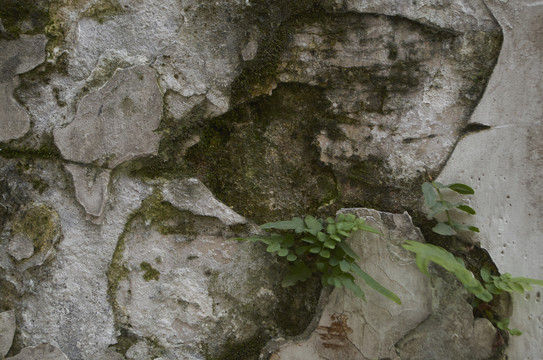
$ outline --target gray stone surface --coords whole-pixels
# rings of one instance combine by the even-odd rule
[[[283,272],[270,258],[263,256],[262,247],[249,243],[226,240],[233,236],[227,226],[245,224],[246,220],[212,197],[207,189],[194,179],[164,184],[164,199],[158,203],[151,198],[147,199],[139,216],[134,217],[114,255],[108,274],[117,274],[115,269],[124,269],[119,277],[110,275],[110,282],[117,289],[112,301],[118,325],[132,333],[140,340],[128,350],[127,357],[131,359],[146,359],[159,347],[172,353],[173,358],[196,359],[203,355],[220,357],[219,352],[229,341],[242,342],[270,332],[276,332],[287,324],[302,331],[315,301],[316,289],[314,285],[286,291],[280,288],[280,277]],[[307,299],[293,300],[291,290],[309,295]],[[173,199],[170,205],[166,197]],[[148,339],[157,339],[151,344]]]
[[[13,95],[14,89],[19,85],[17,75],[24,73],[36,67],[45,60],[45,47],[47,40],[44,35],[36,35],[34,36],[22,35],[18,40],[9,40],[0,39],[0,49],[2,49],[0,56],[0,110],[0,141],[7,141],[21,137],[30,129],[30,119],[29,115],[21,105],[17,103]]]
[[[17,234],[12,237],[10,241],[8,246],[7,251],[10,255],[18,261],[29,258],[33,255],[34,251],[34,244],[32,240],[27,236],[23,234]]]
[[[538,244],[542,215],[537,184],[541,182],[541,152],[537,139],[541,132],[541,1],[507,0],[367,0],[322,0],[323,11],[308,1],[84,0],[49,2],[46,34],[27,36],[24,32],[45,29],[34,20],[16,20],[23,34],[16,40],[0,40],[0,271],[0,305],[18,309],[18,347],[53,343],[72,360],[118,360],[125,357],[201,360],[207,343],[211,356],[217,358],[228,343],[301,333],[318,297],[316,288],[285,291],[278,286],[283,267],[266,257],[262,248],[225,240],[251,231],[251,221],[302,214],[345,204],[378,203],[382,208],[416,206],[418,185],[411,182],[425,170],[438,171],[461,134],[499,51],[499,22],[506,38],[498,67],[472,122],[490,125],[490,130],[464,137],[443,175],[443,179],[474,184],[481,236],[475,239],[488,249],[502,271],[543,278],[543,255]],[[370,356],[396,358],[389,345],[413,358],[447,350],[441,357],[486,358],[496,330],[486,321],[472,318],[465,303],[446,304],[438,295],[432,298],[434,312],[400,343],[394,330],[374,331],[376,320],[355,302],[335,294],[333,302],[344,304],[346,318],[327,312],[312,340],[289,345],[291,359],[322,358],[322,332],[338,324],[346,339],[334,338],[348,356],[362,356],[348,340],[366,346],[377,333],[387,339],[363,350]],[[542,336],[540,296],[537,290],[524,297],[516,297],[512,326],[523,329],[525,336],[511,339],[510,359],[536,359]],[[402,309],[379,297],[376,314]],[[466,294],[444,282],[441,291],[461,300]],[[50,218],[32,230],[31,212]],[[447,342],[447,348],[430,340],[435,337]],[[196,150],[207,161],[193,161]],[[252,70],[254,83],[242,81]],[[197,175],[212,191],[190,177]],[[10,19],[2,18],[2,27],[9,27]],[[241,213],[242,204],[255,206]],[[401,202],[411,195],[411,206]]]
[[[24,348],[20,353],[15,356],[7,358],[6,360],[69,360],[67,356],[57,347],[53,345],[45,343],[37,346]]]
[[[3,358],[8,352],[12,345],[13,340],[16,329],[16,323],[15,312],[12,310],[8,311],[0,312],[0,358]]]
[[[180,210],[186,210],[196,215],[215,217],[227,225],[242,224],[247,222],[247,220],[216,199],[210,191],[197,179],[192,178],[184,180],[171,182],[165,184],[162,192],[164,199]]]
[[[86,212],[88,214],[94,217],[102,217],[108,197],[108,189],[111,170],[92,167],[85,167],[74,164],[66,164],[65,168],[72,176],[74,184],[76,199],[82,205]]]
[[[95,162],[100,166],[112,169],[123,162],[139,156],[154,154],[158,150],[159,135],[154,132],[158,127],[162,111],[162,95],[157,84],[155,71],[147,66],[137,66],[126,70],[118,70],[112,78],[100,89],[83,97],[80,102],[74,119],[67,127],[55,131],[55,142],[65,159],[86,164]]]
[[[478,213],[474,219],[481,232],[472,239],[480,243],[490,254],[501,272],[509,272],[514,275],[543,279],[543,248],[540,243],[543,230],[543,199],[539,186],[543,180],[543,150],[541,139],[543,132],[543,108],[542,104],[543,72],[540,61],[543,57],[543,46],[539,40],[543,35],[543,4],[539,1],[494,1],[488,0],[487,4],[504,30],[504,41],[500,57],[485,94],[469,122],[489,126],[488,130],[472,134],[462,139],[457,146],[440,177],[441,182],[463,182],[472,185],[476,192],[470,201]],[[540,299],[543,289],[537,287],[533,292],[523,295],[513,294],[513,313],[510,326],[523,330],[523,336],[512,337],[507,352],[511,359],[537,359],[541,357],[540,344],[543,337],[543,310]]]

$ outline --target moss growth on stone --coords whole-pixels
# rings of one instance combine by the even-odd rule
[[[51,248],[56,238],[59,236],[60,226],[58,214],[53,210],[44,205],[40,205],[31,208],[25,212],[22,218],[16,220],[13,225],[13,234],[23,234],[32,240],[34,245],[34,254],[40,253],[46,251]]]
[[[49,21],[49,17],[48,10],[49,0],[0,0],[0,16],[3,26],[6,31],[5,33],[0,33],[0,38],[11,39],[18,38],[22,34],[32,34],[43,33],[45,28]]]
[[[151,266],[152,265],[147,262],[142,262],[140,265],[140,269],[145,272],[142,276],[145,281],[155,280],[158,281],[160,276],[160,272],[156,269]]]
[[[124,10],[117,0],[101,0],[90,7],[82,14],[84,17],[88,17],[94,19],[100,23],[102,23],[109,18],[113,16],[118,15],[124,12]]]

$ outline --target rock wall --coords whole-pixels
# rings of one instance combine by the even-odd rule
[[[30,358],[109,359],[256,359],[270,339],[301,335],[326,305],[317,279],[297,288],[282,289],[279,283],[286,265],[267,256],[261,247],[229,240],[258,231],[254,224],[309,213],[330,216],[343,207],[363,206],[394,212],[411,211],[418,225],[425,225],[420,212],[420,185],[428,173],[437,176],[450,156],[471,156],[454,145],[465,135],[489,123],[477,119],[483,106],[497,110],[487,98],[497,87],[495,77],[471,121],[497,60],[507,79],[524,67],[504,64],[507,52],[534,62],[538,55],[529,41],[520,52],[509,50],[513,42],[528,41],[512,24],[523,23],[522,5],[496,5],[467,0],[419,1],[304,0],[299,2],[258,0],[184,1],[120,0],[0,0],[0,91],[0,329],[2,333],[0,355]],[[402,359],[431,357],[433,347],[426,334],[446,328],[438,293],[430,321],[414,323],[416,339],[397,334],[378,354]],[[534,3],[528,28],[536,32],[538,3]],[[521,341],[531,342],[539,335],[536,324]],[[512,358],[523,351],[516,338],[509,351]],[[480,240],[494,258],[498,256],[492,242]],[[511,115],[523,108],[515,100],[511,99]],[[374,350],[366,350],[352,359],[375,356]],[[352,321],[359,321],[365,310],[356,308]],[[469,331],[476,331],[473,318],[465,319]],[[506,37],[499,61],[503,27]],[[539,276],[527,265],[525,275]],[[526,116],[535,122],[538,115],[535,111]],[[527,309],[519,299],[515,309]],[[459,294],[461,310],[467,304]],[[462,144],[480,133],[461,139]]]

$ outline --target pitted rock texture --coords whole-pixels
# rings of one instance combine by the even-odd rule
[[[343,209],[342,213],[353,213],[367,220],[367,224],[383,232],[383,236],[361,232],[354,234],[350,240],[350,245],[361,258],[357,261],[364,271],[398,295],[403,305],[397,305],[371,289],[365,290],[367,302],[363,302],[348,290],[334,289],[328,299],[316,327],[307,340],[288,341],[271,355],[270,360],[305,360],[340,359],[344,360],[399,359],[487,359],[495,355],[493,346],[498,332],[487,319],[474,319],[465,289],[450,274],[433,270],[431,279],[421,273],[415,263],[414,255],[401,247],[404,240],[424,241],[418,228],[414,227],[408,214],[394,214],[365,209]]]
[[[45,60],[45,47],[47,40],[44,35],[36,35],[34,36],[22,35],[18,40],[8,40],[0,39],[0,75],[0,110],[0,142],[7,141],[21,137],[30,129],[30,116],[14,97],[13,92],[19,83],[17,75],[30,71]]]
[[[158,128],[162,111],[162,95],[157,84],[155,71],[147,66],[137,66],[124,70],[118,70],[112,78],[100,89],[83,97],[80,102],[74,119],[67,127],[55,131],[55,142],[65,159],[86,164],[95,163],[101,166],[111,169],[124,162],[139,156],[154,154],[158,149],[159,135],[153,132]]]

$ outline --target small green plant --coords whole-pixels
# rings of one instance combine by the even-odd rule
[[[497,276],[491,274],[491,268],[487,265],[483,266],[480,272],[483,283],[476,279],[472,272],[467,269],[463,260],[441,247],[430,244],[411,241],[406,241],[402,246],[407,250],[416,254],[416,263],[418,267],[424,274],[429,275],[428,270],[429,261],[435,263],[456,276],[463,286],[479,300],[474,302],[477,306],[481,301],[485,303],[492,301],[494,295],[498,295],[504,292],[515,292],[522,293],[533,290],[532,285],[543,286],[543,280],[520,277],[514,277],[508,273]],[[465,184],[457,183],[446,185],[434,181],[426,182],[422,185],[426,208],[428,208],[428,218],[437,220],[437,225],[432,228],[435,233],[446,236],[455,235],[457,231],[465,230],[479,232],[479,228],[458,223],[451,219],[451,211],[460,210],[471,215],[475,215],[476,211],[463,202],[453,203],[445,200],[441,190],[448,189],[464,195],[474,194],[474,190]],[[493,321],[498,328],[508,332],[512,335],[517,336],[522,334],[520,330],[508,328],[509,319],[499,321]]]
[[[343,287],[352,290],[355,295],[365,301],[365,294],[361,287],[355,283],[355,278],[361,278],[365,284],[400,305],[402,301],[394,293],[387,289],[360,268],[356,262],[359,258],[346,241],[353,232],[361,230],[382,235],[379,231],[367,225],[364,220],[352,214],[345,215],[340,213],[336,218],[329,217],[324,221],[309,215],[304,218],[294,217],[290,220],[266,223],[260,226],[263,230],[277,230],[281,232],[236,239],[246,241],[261,242],[267,245],[267,252],[272,253],[284,258],[290,263],[288,272],[282,281],[282,287],[288,287],[294,285],[298,282],[307,280],[315,273],[320,273],[323,286],[331,285],[339,288]]]
[[[455,235],[458,230],[467,230],[475,232],[480,232],[477,227],[461,224],[451,219],[451,211],[457,209],[471,215],[476,215],[475,210],[463,202],[453,203],[445,200],[441,190],[445,188],[464,195],[474,194],[474,190],[470,187],[464,184],[459,183],[455,183],[448,185],[444,185],[438,182],[433,181],[423,183],[422,187],[425,203],[429,210],[427,215],[430,219],[433,218],[438,221],[437,225],[432,228],[433,231],[441,235]],[[441,220],[437,217],[441,214],[445,214],[445,220]]]

